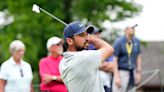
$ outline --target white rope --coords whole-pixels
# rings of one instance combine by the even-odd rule
[[[156,70],[151,70],[142,72],[142,74],[147,74],[152,73],[146,80],[141,83],[136,87],[134,87],[127,92],[135,92],[133,91],[139,88],[145,84],[151,79],[157,75],[159,75],[157,74],[161,71],[158,69],[154,69]]]

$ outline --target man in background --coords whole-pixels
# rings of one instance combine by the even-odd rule
[[[125,32],[125,35],[115,40],[114,47],[115,50],[114,55],[114,61],[116,68],[115,66],[114,73],[115,73],[114,76],[113,88],[113,92],[126,92],[137,84],[139,84],[141,79],[141,57],[140,46],[140,42],[135,36],[135,27],[136,25],[131,27],[127,27],[124,32]]]
[[[41,59],[39,63],[39,72],[41,80],[40,88],[41,92],[67,92],[66,88],[60,76],[59,70],[59,66],[58,68],[60,62],[62,58],[61,53],[62,55],[63,50],[62,45],[62,39],[57,37],[50,37],[52,38],[48,39],[47,44],[48,56]]]
[[[103,83],[103,84],[105,91],[106,92],[112,92],[112,87],[111,83],[112,81],[112,74],[114,70],[113,56],[112,56],[108,58],[102,63],[103,64],[99,67],[100,73],[100,77]],[[101,34],[102,30],[97,28],[97,27],[94,26],[94,31],[92,33],[93,36],[97,38],[102,39]],[[96,49],[91,43],[88,48],[90,50],[96,50]]]

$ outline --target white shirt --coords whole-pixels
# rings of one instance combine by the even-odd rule
[[[112,86],[110,85],[112,76],[111,73],[108,73],[100,70],[100,77],[102,81],[104,86],[106,86],[110,88]]]
[[[101,64],[101,52],[98,50],[82,50],[84,51],[74,52],[66,52],[65,51],[64,56],[60,63],[59,68],[63,80],[66,85],[69,92],[104,92],[103,84],[102,84],[99,73],[99,69],[98,68]]]
[[[21,63],[20,65],[16,64],[12,57],[6,61],[1,65],[0,74],[0,79],[6,80],[7,82],[5,86],[5,92],[30,92],[31,88],[32,78],[33,78],[32,73],[31,66],[26,62],[22,60],[21,59]],[[21,70],[22,68],[22,72],[23,78],[21,75]]]

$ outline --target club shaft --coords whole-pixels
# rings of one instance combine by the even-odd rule
[[[136,24],[131,28],[134,28],[138,26],[138,24]]]
[[[68,24],[58,18],[45,10],[39,7],[40,10],[52,17],[58,21],[66,26],[68,25]]]

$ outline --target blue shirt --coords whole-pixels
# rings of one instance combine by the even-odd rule
[[[132,45],[133,43],[132,48],[132,52],[130,58],[131,64],[130,66],[128,62],[129,58],[128,60],[128,55],[126,47],[127,40],[125,36],[122,36],[115,40],[114,44],[114,48],[115,52],[114,51],[114,56],[118,58],[118,68],[120,69],[129,70],[131,66],[131,69],[135,69],[136,65],[136,61],[138,56],[140,53],[140,42],[137,38],[133,37],[132,40]]]
[[[91,44],[88,46],[88,50],[97,50],[93,44]],[[113,56],[110,57],[105,60],[107,62],[113,62]]]

